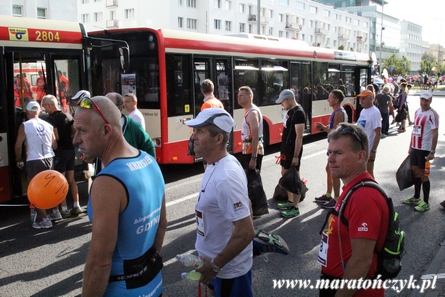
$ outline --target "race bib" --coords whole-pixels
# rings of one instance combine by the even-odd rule
[[[205,237],[204,227],[204,223],[203,214],[202,212],[195,209],[195,213],[197,228],[197,233],[202,236]]]
[[[328,235],[326,234],[326,230],[324,230],[322,234],[322,238],[321,239],[319,252],[318,257],[318,261],[322,266],[326,267],[327,265],[327,261],[328,243]]]
[[[413,125],[412,135],[417,136],[419,136],[420,138],[421,134],[421,130],[422,132],[421,126],[415,125],[414,127]]]

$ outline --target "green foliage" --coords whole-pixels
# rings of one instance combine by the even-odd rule
[[[421,67],[420,74],[424,74],[425,73],[429,75],[429,76],[433,75],[437,75],[439,73],[444,74],[445,72],[445,65],[442,63],[439,64],[436,57],[430,53],[429,52],[423,54],[421,60]],[[435,67],[437,71],[435,71],[431,70]]]
[[[340,45],[338,48],[338,50],[344,50],[345,49],[344,45]]]
[[[396,54],[394,54],[387,58],[387,59],[383,60],[383,67],[381,64],[380,67],[382,71],[385,67],[386,68],[390,75],[395,74],[400,74],[404,75],[408,73],[410,71],[411,67],[411,61],[410,61],[404,56],[401,57],[403,58],[399,58]],[[391,66],[395,68],[394,69],[391,74],[390,68]]]

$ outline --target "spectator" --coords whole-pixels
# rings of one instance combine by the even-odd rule
[[[59,98],[61,101],[62,106],[62,110],[67,111],[66,100],[66,99],[69,94],[69,81],[67,77],[63,74],[61,70],[58,70],[58,88]]]
[[[197,227],[196,249],[199,255],[204,261],[204,266],[196,270],[201,273],[200,282],[209,285],[216,292],[216,296],[241,296],[246,297],[253,296],[251,285],[252,249],[252,241],[255,235],[249,204],[246,176],[242,167],[235,157],[227,153],[227,145],[234,123],[233,119],[225,110],[218,108],[207,108],[198,114],[197,118],[184,122],[190,127],[196,128],[193,135],[194,141],[194,150],[197,155],[202,157],[208,162],[199,193],[199,197],[195,208]]]
[[[325,126],[321,123],[317,122],[315,125],[316,129],[325,132],[329,134],[331,130],[335,129],[341,122],[348,122],[348,117],[345,109],[340,105],[344,98],[344,93],[340,90],[333,90],[329,95],[328,99],[327,99],[330,106],[333,110],[333,112],[330,117],[328,126]],[[321,206],[324,208],[333,208],[340,194],[340,178],[333,178],[330,172],[329,167],[329,162],[326,166],[327,180],[327,189],[326,194],[316,198],[315,199],[316,202],[325,203]],[[334,197],[331,196],[332,190],[334,190]]]
[[[161,171],[155,160],[145,152],[136,149],[125,141],[120,124],[121,114],[117,107],[107,97],[99,96],[91,98],[83,98],[75,112],[74,123],[75,133],[73,143],[80,148],[86,162],[91,162],[98,158],[105,166],[93,181],[88,204],[88,215],[92,223],[92,236],[83,276],[82,296],[160,296],[162,292],[162,259],[159,255],[162,246],[167,225],[165,199],[165,186]]]
[[[384,137],[388,136],[389,130],[389,106],[392,99],[389,95],[390,90],[389,86],[385,85],[382,90],[382,92],[377,95],[375,100],[375,104],[380,112],[381,118],[381,123],[382,129],[381,138],[386,138]]]
[[[410,126],[414,124],[411,120],[409,110],[408,97],[410,91],[412,87],[411,83],[410,85],[409,83],[407,86],[407,96],[405,105],[406,109],[407,119],[408,119],[408,123]]]
[[[75,150],[72,141],[73,129],[72,131],[73,118],[69,113],[65,113],[58,109],[58,103],[56,97],[52,95],[47,95],[43,97],[42,104],[46,111],[49,115],[46,120],[48,122],[53,126],[57,142],[57,149],[55,152],[54,166],[55,170],[63,174],[66,178],[68,182],[71,195],[73,199],[73,208],[68,210],[66,199],[63,200],[61,204],[61,213],[62,217],[70,217],[72,214],[77,215],[83,212],[79,203],[79,197],[77,184],[74,177],[75,161]]]
[[[36,95],[36,99],[40,104],[45,94],[46,96],[46,81],[44,75],[42,71],[38,71],[38,75],[39,75],[36,81],[37,90]]]
[[[382,249],[387,233],[389,213],[386,199],[377,189],[366,187],[360,187],[351,195],[348,204],[343,213],[343,217],[348,223],[347,227],[338,216],[343,199],[352,187],[361,181],[373,179],[366,169],[368,161],[368,139],[367,134],[360,126],[346,123],[341,123],[338,128],[328,135],[328,161],[332,176],[341,179],[344,185],[342,193],[335,207],[335,212],[331,212],[327,221],[327,228],[323,231],[318,260],[322,267],[321,279],[330,281],[345,279],[349,282],[377,278],[377,256],[376,251]],[[366,290],[362,289],[357,291],[356,287],[345,286],[337,290],[332,288],[320,289],[319,297],[342,296],[384,296],[384,289],[378,289],[370,288]]]
[[[124,95],[123,104],[123,106],[126,111],[129,115],[127,115],[142,126],[144,130],[146,129],[144,116],[143,115],[139,110],[137,107],[137,98],[135,94],[131,93],[128,93]]]
[[[370,175],[374,177],[374,171],[373,173],[375,158],[376,158],[377,148],[379,144],[381,135],[381,116],[379,111],[373,104],[373,94],[370,90],[365,90],[357,96],[363,109],[361,110],[359,119],[357,120],[357,124],[364,128],[368,136],[369,142],[369,157],[367,166],[367,170]]]
[[[282,142],[281,141],[280,155],[281,175],[284,175],[291,166],[295,166],[298,172],[301,165],[301,159],[303,151],[303,137],[304,127],[306,120],[306,116],[302,107],[296,102],[294,92],[288,89],[281,91],[278,99],[276,101],[277,104],[281,104],[287,113],[283,123]],[[300,215],[300,210],[298,206],[300,200],[301,194],[295,194],[288,191],[288,201],[284,203],[279,203],[277,207],[283,210],[281,212],[281,216],[288,218],[294,217]]]
[[[400,91],[397,100],[397,109],[398,113],[406,113],[406,107],[407,91],[406,93],[407,84],[406,82],[402,82],[400,85]],[[405,126],[405,122],[406,114],[404,118],[400,121],[400,125],[397,132],[402,133],[406,131]]]
[[[244,108],[244,115],[241,131],[242,151],[242,165],[245,170],[250,169],[256,169],[261,171],[262,159],[264,154],[263,141],[263,118],[260,110],[253,102],[253,93],[250,87],[244,86],[239,88],[238,97],[238,104]]]
[[[415,209],[421,212],[430,210],[429,196],[430,192],[430,184],[429,177],[424,175],[425,161],[429,161],[435,158],[435,154],[438,140],[439,114],[431,107],[432,99],[433,94],[429,91],[422,91],[420,97],[420,108],[415,112],[413,129],[411,137],[409,152],[414,180],[414,188],[415,192],[413,196],[403,201],[406,204],[413,204],[417,205]],[[421,187],[423,190],[423,200],[420,199],[420,193]],[[441,201],[441,205],[444,207],[445,203]]]
[[[26,73],[23,73],[21,79],[19,74],[18,76],[17,74],[15,84],[16,92],[20,99],[23,94],[24,102],[24,107],[25,105],[26,107],[29,102],[34,100],[33,95],[31,83],[29,81]]]
[[[15,151],[17,167],[22,170],[25,167],[22,158],[22,147],[24,142],[26,141],[26,174],[28,182],[37,174],[45,170],[53,169],[53,164],[54,150],[57,149],[57,144],[53,128],[50,124],[39,118],[40,111],[40,105],[35,101],[30,101],[26,107],[26,113],[28,120],[20,125],[15,146]],[[52,228],[52,223],[45,210],[37,209],[42,218],[42,221],[37,221],[32,224],[32,227],[36,229],[42,229]],[[58,208],[53,209],[54,219],[61,219],[61,215]]]

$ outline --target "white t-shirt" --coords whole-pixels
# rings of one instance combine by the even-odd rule
[[[145,121],[142,113],[137,109],[136,109],[130,113],[129,116],[131,118],[135,121],[141,124],[144,130],[146,129],[145,126]]]
[[[198,200],[195,206],[195,211],[197,226],[197,236],[195,246],[199,255],[213,258],[224,249],[233,233],[234,227],[233,222],[243,219],[250,216],[250,211],[246,176],[242,167],[233,155],[228,155],[214,164],[208,164],[201,185]],[[233,259],[224,266],[217,276],[225,279],[238,277],[248,272],[252,266],[252,242],[245,249]]]
[[[379,127],[381,128],[382,127],[381,122],[381,116],[380,112],[377,107],[373,106],[367,109],[362,109],[357,124],[364,128],[368,136],[369,142],[369,150],[373,149],[372,148],[375,137],[375,129]]]

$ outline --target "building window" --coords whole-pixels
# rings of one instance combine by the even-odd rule
[[[89,2],[89,0],[82,0],[82,4],[88,4]]]
[[[289,0],[279,0],[279,4],[285,5],[289,6]]]
[[[323,10],[323,16],[328,17],[330,17],[330,11],[328,10]]]
[[[102,12],[96,12],[98,13],[94,13],[94,21],[97,22],[102,22],[103,17],[102,16]]]
[[[221,20],[219,20],[215,19],[214,22],[214,28],[218,30],[221,30]]]
[[[314,6],[310,6],[309,9],[310,13],[317,14],[318,10],[318,8]]]
[[[44,8],[37,8],[37,18],[40,19],[46,19],[46,9]]]
[[[227,31],[231,31],[231,22],[229,21],[225,21],[225,30]]]
[[[244,14],[245,12],[245,4],[239,4],[239,13],[240,13]]]
[[[183,6],[183,0],[178,0],[178,6]]]
[[[178,28],[183,28],[183,18],[182,17],[178,17]]]
[[[197,8],[196,7],[196,0],[187,0],[187,7]]]
[[[301,2],[298,2],[297,0],[296,5],[297,9],[304,10],[305,8],[305,3]]]
[[[22,16],[22,14],[23,6],[15,5],[13,5],[12,10],[13,17],[14,16]]]
[[[245,32],[245,24],[244,23],[240,23],[239,26],[239,32]]]
[[[125,9],[125,19],[134,19],[134,9]]]
[[[273,36],[273,28],[271,27],[269,27],[268,31],[268,35],[271,36]]]
[[[90,22],[90,18],[89,14],[82,14],[81,17],[82,23],[88,23]]]
[[[249,32],[248,33],[252,34],[253,32],[252,27],[253,26],[249,24]]]
[[[278,37],[283,38],[283,31],[279,31],[278,33]]]
[[[215,0],[214,5],[215,3],[215,8],[219,8],[220,10],[221,6],[221,0]]]
[[[283,14],[279,14],[279,22],[284,22],[284,15]]]
[[[226,0],[225,3],[225,9],[231,11],[232,9],[232,1],[228,0]]]
[[[197,20],[195,19],[187,19],[187,28],[190,29],[196,29],[197,27]]]
[[[273,10],[268,10],[268,14],[269,18],[271,18],[272,20],[273,16]]]
[[[110,20],[116,20],[116,10],[111,10],[110,13]]]

